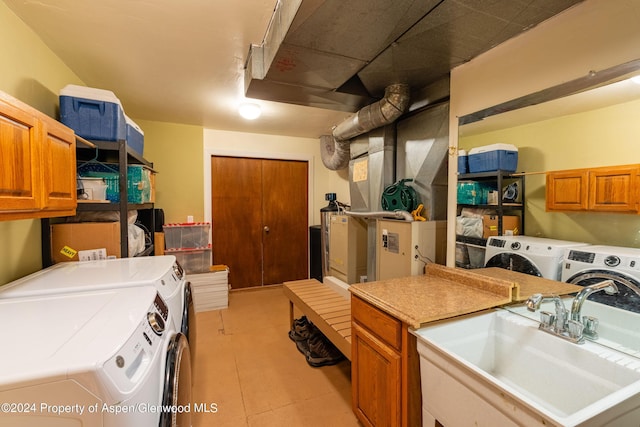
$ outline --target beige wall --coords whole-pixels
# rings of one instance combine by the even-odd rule
[[[82,84],[81,80],[53,54],[35,34],[22,23],[4,3],[0,1],[0,52],[2,52],[2,60],[0,64],[0,90],[9,94],[29,104],[52,117],[57,118],[58,112],[58,91],[68,83]],[[0,285],[40,269],[41,265],[40,220],[0,221]]]
[[[319,209],[327,205],[324,197],[325,193],[335,192],[338,200],[345,203],[350,203],[347,170],[337,171],[328,170],[322,163],[320,155],[320,139],[312,138],[286,137],[281,136],[234,132],[206,129],[204,133],[204,146],[203,153],[205,216],[209,221],[211,217],[210,194],[210,155],[222,155],[267,158],[305,160],[309,162],[310,169],[309,192],[309,225],[320,224],[320,216]]]
[[[588,75],[591,70],[598,71],[640,58],[640,25],[640,0],[588,0],[547,21],[518,37],[510,40],[452,71],[451,78],[451,100],[450,145],[455,148],[458,142],[458,117],[568,81]],[[547,221],[541,218],[542,211],[539,200],[527,213],[527,233],[530,224],[537,233],[557,238],[575,235],[588,237],[592,242],[607,239],[608,244],[635,244],[635,238],[621,239],[623,234],[636,235],[632,224],[636,218],[622,215],[556,214],[553,220]],[[455,156],[450,156],[449,217],[448,242],[455,242],[455,189],[457,164]],[[540,142],[532,141],[527,150],[536,150],[542,165],[553,163],[555,146],[551,149]],[[447,265],[454,265],[456,245],[448,244]],[[603,141],[599,141],[595,146],[590,147],[586,150],[600,157]],[[609,230],[613,227],[623,227],[624,231],[613,237],[609,237]],[[608,143],[608,147],[620,147],[618,140],[613,139]],[[622,163],[633,162],[628,156]],[[572,227],[573,231],[568,232],[565,227]]]
[[[166,222],[186,222],[187,215],[193,215],[195,221],[203,221],[203,174],[202,161],[203,129],[198,126],[194,126],[138,120],[135,121],[145,132],[145,144],[144,157],[154,163],[154,168],[158,173],[156,177],[156,201],[155,206],[164,210]]]

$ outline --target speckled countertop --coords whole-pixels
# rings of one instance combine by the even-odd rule
[[[353,295],[357,296],[393,316],[412,327],[417,328],[426,323],[503,305],[526,298],[531,294],[538,292],[545,293],[568,293],[575,292],[573,285],[561,286],[566,284],[545,279],[533,280],[520,273],[516,275],[506,274],[502,277],[500,271],[491,270],[486,275],[466,270],[446,267],[435,264],[428,264],[426,275],[412,276],[381,281],[354,284],[349,288]],[[524,289],[520,286],[525,282]],[[513,273],[506,270],[502,270],[507,273]]]
[[[535,293],[541,293],[547,295],[551,294],[556,295],[565,295],[579,292],[582,288],[582,286],[575,285],[526,274],[514,271],[511,271],[496,267],[473,269],[474,273],[489,277],[505,280],[513,283],[516,291],[513,296],[513,302],[524,301],[530,296]]]

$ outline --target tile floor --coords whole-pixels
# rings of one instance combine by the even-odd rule
[[[193,413],[193,427],[217,426],[244,427],[295,426],[316,427],[334,426],[347,427],[360,425],[351,409],[350,362],[345,360],[336,365],[317,368],[310,367],[293,342],[288,337],[288,301],[283,294],[281,285],[255,290],[232,291],[229,296],[229,309],[197,313],[196,318],[197,333],[193,385],[193,403],[217,404],[217,413]]]

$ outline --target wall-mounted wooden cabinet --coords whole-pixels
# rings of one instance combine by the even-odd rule
[[[33,108],[10,96],[0,92],[0,160],[2,164],[0,171],[0,220],[9,220],[73,215],[77,206],[75,169],[76,155],[76,144],[74,132],[70,129]]]
[[[548,172],[546,178],[546,211],[584,211],[603,212],[640,213],[639,199],[640,193],[640,165],[625,165],[617,166]]]

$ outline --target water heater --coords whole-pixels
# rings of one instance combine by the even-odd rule
[[[329,274],[349,284],[358,283],[362,277],[366,276],[367,272],[367,222],[360,218],[334,214],[330,216],[329,270]]]

